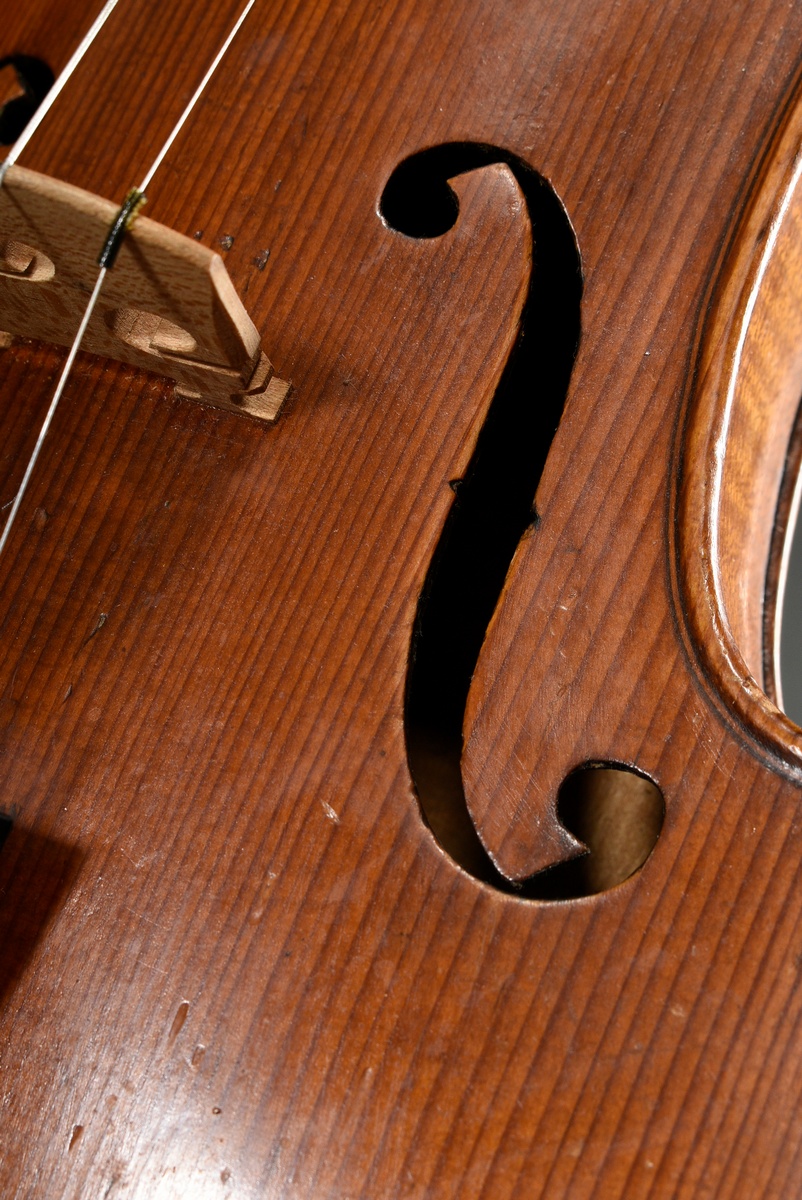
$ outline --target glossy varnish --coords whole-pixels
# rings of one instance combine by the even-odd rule
[[[727,388],[766,232],[791,215],[802,10],[784,3],[578,2],[258,3],[151,190],[149,216],[220,251],[278,372],[295,390],[274,428],[178,399],[154,376],[82,356],[0,567],[0,806],[14,825],[0,852],[1,1193],[16,1197],[492,1198],[787,1197],[802,1195],[800,734],[764,698],[758,613],[729,621],[729,596],[764,594],[769,549],[748,555],[717,529],[723,503],[730,531],[753,489],[770,516],[781,484],[784,447],[765,449],[766,479],[738,468],[772,398],[745,384],[728,425]],[[439,845],[423,818],[406,757],[404,701],[413,625],[432,556],[519,328],[528,286],[538,287],[538,236],[514,171],[497,162],[458,178],[459,220],[438,238],[407,238],[379,215],[384,184],[406,156],[446,142],[492,146],[546,178],[571,220],[585,273],[579,351],[527,529],[480,655],[466,710],[463,774],[468,811],[501,878],[522,881],[565,851],[554,808],[565,777],[591,762],[636,769],[665,799],[664,829],[642,871],[601,894],[546,903],[476,879]],[[237,13],[231,2],[197,7],[122,0],[24,164],[118,201],[143,174]],[[12,498],[60,367],[61,351],[21,340],[0,356],[2,502]],[[38,55],[59,69],[95,13],[87,2],[34,1],[5,20],[2,52]],[[777,376],[786,428],[799,369],[793,358]],[[786,330],[799,304],[778,283],[773,325]]]

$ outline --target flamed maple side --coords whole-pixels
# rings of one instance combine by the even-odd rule
[[[777,576],[771,534],[800,384],[795,356],[796,167],[802,9],[772,0],[745,3],[546,0],[259,3],[153,186],[148,216],[218,252],[293,397],[272,429],[174,397],[154,376],[82,356],[0,570],[0,808],[13,825],[0,852],[0,1089],[3,1117],[0,1192],[16,1197],[493,1198],[783,1198],[802,1195],[800,733],[771,705],[761,601]],[[567,309],[548,269],[556,226],[532,216],[526,174],[539,178],[571,227],[584,272],[579,341],[554,319],[562,393],[538,356],[513,405],[537,426],[519,459],[546,460],[466,693],[459,795],[498,885],[473,877],[438,840],[414,763],[411,649],[432,560],[478,466],[473,452],[509,361],[530,335],[527,296],[547,322]],[[197,7],[122,0],[24,159],[24,166],[117,201],[143,173],[238,12],[230,0]],[[573,847],[560,823],[577,770],[604,763],[656,787],[666,804],[662,833],[641,871],[597,894],[550,902],[515,887]],[[491,147],[496,156],[453,178],[460,215],[437,236],[408,236],[381,215],[382,194],[401,164],[442,147]],[[19,340],[0,356],[0,503],[12,497],[63,357],[54,347]],[[35,0],[5,16],[0,55],[32,55],[58,71],[96,12],[89,0]]]

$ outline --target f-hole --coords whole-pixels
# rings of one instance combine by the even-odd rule
[[[389,226],[413,238],[439,237],[456,223],[459,203],[447,180],[495,162],[511,168],[526,198],[534,236],[533,271],[517,342],[504,371],[465,477],[452,483],[455,497],[420,597],[411,645],[405,703],[405,728],[408,763],[424,818],[442,847],[466,871],[501,890],[534,899],[565,899],[609,888],[632,872],[625,866],[594,871],[565,864],[541,873],[519,887],[498,872],[480,842],[467,809],[461,775],[462,726],[470,683],[483,640],[519,540],[538,523],[531,504],[561,416],[580,336],[581,264],[575,237],[565,210],[550,184],[520,158],[493,146],[459,143],[430,148],[402,162],[391,175],[381,198],[380,213]],[[634,855],[639,867],[654,843],[651,830],[662,822],[662,798],[658,794],[643,845]],[[626,791],[642,792],[640,777],[629,772],[622,786],[613,789],[619,810],[627,808]],[[588,792],[597,796],[589,805],[598,812],[598,775]],[[583,788],[567,783],[569,793]]]
[[[16,54],[0,58],[0,145],[11,145],[17,140],[54,82],[54,75],[49,66],[41,60],[30,56]]]
[[[0,813],[0,851],[12,829],[13,821],[11,817],[1,812]]]

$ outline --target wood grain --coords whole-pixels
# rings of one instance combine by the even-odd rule
[[[184,401],[138,370],[82,357],[0,568],[0,798],[14,825],[0,852],[0,1074],[3,1105],[0,1192],[13,1197],[460,1198],[771,1200],[802,1196],[800,733],[761,694],[753,646],[783,463],[798,362],[774,360],[766,330],[790,348],[799,317],[779,260],[725,456],[726,528],[712,541],[704,529],[722,519],[707,492],[732,330],[796,154],[802,9],[772,0],[745,3],[547,0],[354,3],[259,3],[151,191],[149,216],[218,252],[293,396],[271,429]],[[441,237],[413,238],[391,229],[378,210],[387,179],[408,155],[449,143],[495,148],[547,179],[571,220],[584,267],[581,343],[525,531],[487,635],[469,696],[463,776],[470,813],[509,890],[476,880],[441,847],[423,818],[406,757],[405,690],[415,616],[428,568],[470,462],[542,261],[518,181],[498,163],[454,179],[460,217]],[[235,2],[212,0],[203,10],[122,0],[23,162],[98,195],[120,196],[142,175],[236,14]],[[566,902],[532,901],[509,884],[554,861],[557,792],[572,769],[595,762],[634,768],[658,787],[666,803],[664,830],[643,869],[612,890]],[[0,351],[0,504],[13,495],[62,358],[54,349],[25,342]],[[9,15],[0,52],[37,54],[59,68],[94,15],[93,4],[36,0]],[[757,379],[767,359],[781,408],[776,430]],[[542,399],[534,377],[520,403]],[[749,546],[736,536],[748,513]]]

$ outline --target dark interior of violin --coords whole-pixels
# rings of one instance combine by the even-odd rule
[[[0,518],[8,520],[0,563],[0,1196],[21,1200],[617,1200],[785,1200],[802,1195],[802,731],[785,713],[777,650],[802,451],[802,6],[781,0],[285,0],[108,0],[30,0],[4,13],[0,41],[0,310]]]

